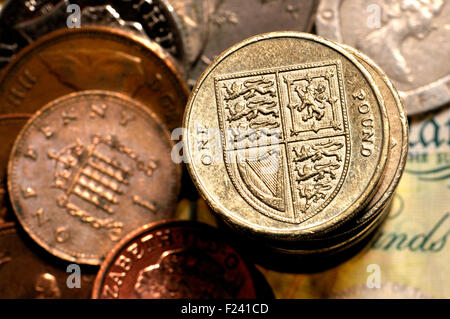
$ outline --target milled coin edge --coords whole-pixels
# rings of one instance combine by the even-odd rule
[[[333,49],[351,61],[363,75],[370,85],[379,104],[379,110],[381,115],[383,130],[381,133],[383,142],[377,167],[369,183],[369,187],[365,190],[356,202],[351,205],[348,209],[340,214],[339,219],[343,220],[356,213],[374,196],[376,188],[384,170],[390,143],[389,124],[386,108],[382,96],[370,74],[353,56],[344,49],[330,41],[322,37],[307,33],[290,31],[282,31],[280,32],[273,32],[257,35],[249,38],[236,44],[219,55],[202,74],[193,89],[189,97],[183,119],[183,127],[186,129],[190,119],[190,115],[195,99],[202,84],[218,63],[239,49],[258,41],[286,37],[304,39],[318,42]],[[329,231],[337,227],[340,222],[333,219],[306,229],[287,230],[273,229],[262,228],[260,225],[250,224],[244,219],[236,216],[221,204],[215,201],[211,195],[205,187],[199,183],[199,179],[193,164],[193,158],[189,148],[189,133],[183,136],[187,161],[186,165],[189,173],[201,196],[219,216],[234,227],[248,231],[253,235],[276,239],[281,239],[287,241],[293,241],[310,236],[316,232],[327,230]]]

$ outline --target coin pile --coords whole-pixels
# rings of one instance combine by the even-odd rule
[[[397,93],[387,76],[366,56],[349,47],[310,34],[291,32],[275,32],[256,36],[237,44],[226,51],[205,71],[194,89],[185,112],[184,125],[187,130],[185,141],[189,171],[200,192],[220,218],[233,228],[255,241],[251,248],[301,256],[326,256],[347,249],[369,235],[385,217],[387,207],[403,172],[408,148],[408,132],[406,115]]]
[[[3,6],[0,15],[0,36],[3,67],[0,79],[0,130],[2,141],[0,163],[1,194],[0,206],[0,298],[171,298],[192,297],[253,298],[268,295],[253,265],[246,262],[223,236],[216,229],[198,222],[174,221],[181,185],[182,165],[172,159],[171,131],[180,127],[189,91],[185,83],[186,73],[192,66],[203,44],[205,35],[200,35],[201,41],[184,36],[181,22],[170,4],[162,0],[134,1],[76,1],[75,7],[66,1],[44,1],[33,3],[11,0]],[[83,289],[70,289],[68,277],[74,266],[81,267],[80,278],[73,278],[73,285],[78,281]],[[191,4],[174,1],[178,10],[202,8],[201,0]],[[69,14],[79,9],[79,16]]]
[[[273,296],[270,288],[253,265],[263,256],[277,266],[284,262],[339,256],[365,243],[388,215],[391,200],[404,170],[408,147],[408,128],[405,110],[389,77],[368,57],[351,47],[309,33],[318,1],[204,0],[114,0],[38,1],[8,0],[0,10],[0,200],[0,298],[261,298]],[[201,223],[198,215],[183,219],[180,206],[197,201],[201,195],[216,215],[220,229]],[[183,143],[176,144],[171,138],[183,127]],[[67,277],[81,266],[81,276]],[[301,271],[296,262],[290,270]]]

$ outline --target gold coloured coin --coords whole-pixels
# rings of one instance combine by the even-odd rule
[[[374,195],[386,162],[389,143],[389,125],[383,99],[369,72],[348,52],[330,41],[313,35],[293,32],[274,32],[253,37],[233,46],[216,59],[198,81],[189,100],[184,119],[186,161],[193,180],[209,204],[227,223],[250,234],[273,240],[294,242],[311,237],[322,236],[356,214]]]
[[[387,205],[392,198],[403,173],[406,163],[408,152],[409,132],[406,111],[397,91],[388,77],[374,61],[359,51],[349,46],[342,44],[338,44],[355,56],[358,60],[371,74],[384,99],[389,121],[390,139],[389,159],[385,166],[383,176],[379,187],[374,196],[363,211],[359,219],[356,220],[356,224],[361,224],[375,216],[379,211]]]
[[[20,133],[13,147],[8,168],[8,189],[12,205],[19,221],[28,234],[41,246],[57,257],[78,263],[99,265],[105,256],[119,239],[142,224],[171,217],[180,186],[181,168],[171,160],[172,143],[168,132],[157,117],[141,104],[123,95],[106,91],[83,91],[62,97],[48,104],[34,115]]]
[[[408,151],[408,123],[405,109],[401,101],[398,93],[389,79],[383,71],[369,58],[360,52],[347,45],[336,43],[341,46],[353,55],[369,71],[373,78],[383,97],[387,111],[389,121],[390,137],[391,142],[386,165],[378,187],[375,194],[365,208],[353,218],[333,231],[324,238],[321,238],[322,243],[315,242],[315,244],[305,243],[302,249],[297,249],[290,252],[300,254],[312,254],[341,250],[349,247],[366,236],[377,227],[379,226],[389,212],[388,206],[393,197],[395,191],[403,173],[406,162]]]

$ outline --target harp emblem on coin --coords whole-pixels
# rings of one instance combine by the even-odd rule
[[[318,213],[329,204],[339,190],[347,173],[350,149],[347,114],[342,77],[341,65],[339,61],[326,61],[319,63],[299,65],[290,67],[221,76],[215,78],[215,89],[226,167],[232,181],[241,196],[260,212],[274,219],[292,223],[299,223]]]

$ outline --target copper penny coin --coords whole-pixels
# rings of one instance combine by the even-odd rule
[[[188,91],[176,67],[176,62],[157,44],[119,30],[102,27],[87,27],[76,29],[65,29],[53,32],[41,38],[24,49],[15,57],[5,69],[0,79],[0,100],[2,104],[2,113],[33,113],[52,100],[69,93],[85,90],[109,90],[125,94],[141,102],[158,115],[170,130],[179,126],[187,99]]]
[[[79,263],[99,265],[114,244],[131,231],[144,224],[172,216],[180,184],[181,167],[171,160],[171,150],[173,145],[168,132],[159,119],[141,104],[121,94],[104,91],[85,91],[68,95],[51,102],[33,116],[19,135],[12,150],[8,170],[8,190],[14,210],[21,224],[31,237],[49,252],[62,259]]]
[[[9,219],[8,213],[10,210],[9,200],[7,194],[7,190],[6,175],[9,156],[15,140],[20,131],[27,121],[32,116],[29,114],[9,114],[5,115],[0,115],[0,223]]]
[[[48,299],[63,298],[89,298],[95,277],[95,272],[93,269],[79,268],[79,278],[76,278],[78,270],[75,270],[76,265],[69,266],[69,264],[57,260],[52,256],[45,252],[20,231],[17,230],[14,223],[5,223],[0,226],[0,298]]]
[[[93,298],[103,298],[107,299],[118,298],[122,299],[133,298],[159,298],[163,299],[182,298],[255,298],[256,294],[253,280],[248,266],[235,250],[224,239],[218,230],[205,224],[186,221],[165,221],[144,226],[127,236],[109,253],[96,278],[93,290]]]

